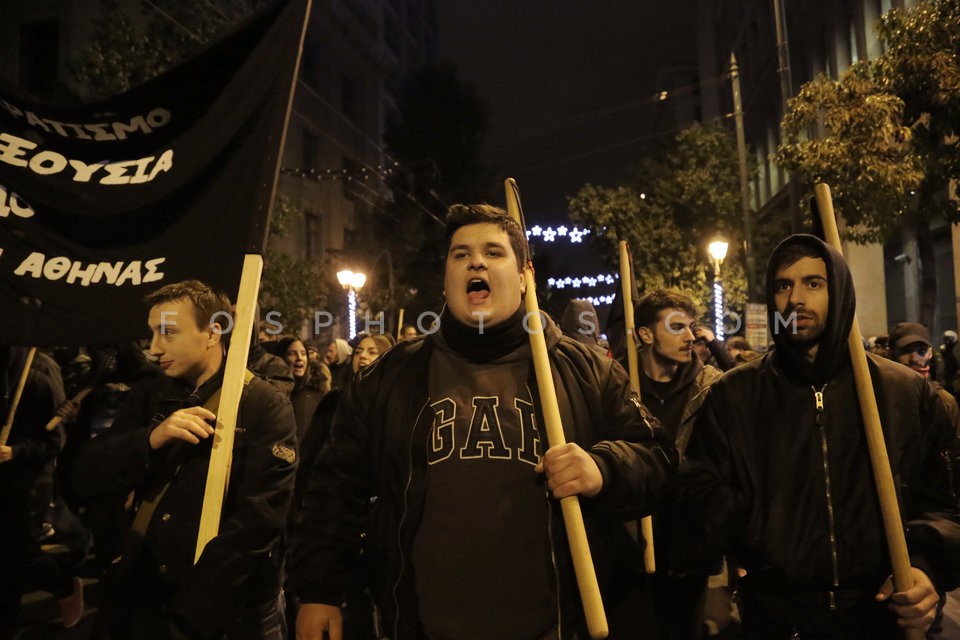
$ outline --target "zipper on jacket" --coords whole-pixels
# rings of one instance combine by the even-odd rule
[[[397,540],[400,564],[393,590],[393,596],[395,608],[394,631],[394,639],[399,638],[399,626],[400,608],[398,592],[405,564],[405,557],[402,538],[402,531],[406,518],[409,506],[408,497],[409,489],[412,482],[413,470],[413,450],[416,427],[419,423],[425,409],[429,407],[430,401],[429,396],[418,413],[411,431],[408,449],[408,474],[403,496],[403,509],[397,531]]]
[[[828,517],[833,577],[833,588],[828,593],[830,610],[836,611],[835,589],[839,589],[839,578],[838,557],[834,511],[833,507],[828,445],[825,422],[823,393],[827,385],[825,383],[819,391],[814,387],[810,387],[814,390],[816,406],[816,423],[820,431]]]

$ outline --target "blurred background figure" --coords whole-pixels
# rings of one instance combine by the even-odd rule
[[[564,334],[576,340],[605,355],[609,355],[608,351],[600,344],[599,323],[597,313],[594,307],[588,300],[574,299],[569,302],[562,314],[559,323],[559,327]]]
[[[349,343],[343,339],[337,338],[330,343],[327,349],[324,362],[328,366],[331,376],[331,389],[340,389],[347,384],[352,376],[353,372],[351,361],[353,350]]]
[[[418,334],[417,330],[415,326],[411,324],[404,324],[400,332],[400,341],[411,340],[417,338]]]
[[[302,441],[312,418],[323,396],[331,389],[331,374],[329,368],[323,362],[313,362],[309,360],[307,349],[303,341],[297,337],[288,336],[280,339],[276,346],[276,353],[290,366],[294,379],[294,386],[290,396],[297,425],[298,441]]]

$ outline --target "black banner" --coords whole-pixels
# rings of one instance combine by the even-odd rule
[[[288,107],[309,0],[284,0],[258,14],[190,60],[147,83],[109,100],[74,108],[26,102],[10,90],[0,89],[0,343],[39,346],[92,344],[133,339],[147,334],[143,295],[167,283],[195,277],[235,296],[244,253],[262,253]]]

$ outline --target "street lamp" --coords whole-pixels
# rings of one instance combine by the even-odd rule
[[[723,292],[721,276],[721,265],[727,253],[728,246],[728,242],[721,238],[717,238],[708,245],[708,252],[713,261],[714,271],[714,310],[715,332],[716,339],[724,341],[723,316]]]
[[[342,270],[337,273],[337,277],[339,282],[347,292],[348,296],[348,315],[349,337],[351,340],[356,337],[357,290],[361,289],[364,285],[366,280],[366,275],[360,272],[353,272],[349,270]]]

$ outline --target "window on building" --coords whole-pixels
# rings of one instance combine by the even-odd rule
[[[301,67],[299,76],[302,81],[313,89],[320,89],[320,84],[321,56],[320,44],[316,38],[311,36],[309,30],[305,39],[301,59]]]
[[[57,82],[59,50],[59,22],[56,18],[21,24],[19,31],[19,82],[21,87],[30,92],[40,94],[49,92],[55,88]]]
[[[302,141],[302,169],[306,171],[318,169],[319,139],[317,135],[310,131],[304,129]]]
[[[362,105],[362,88],[360,83],[347,76],[343,76],[341,86],[342,102],[341,102],[344,115],[356,124],[361,125],[363,120]]]
[[[321,222],[319,214],[313,211],[305,211],[305,254],[306,258],[316,258],[322,256],[322,251]]]

